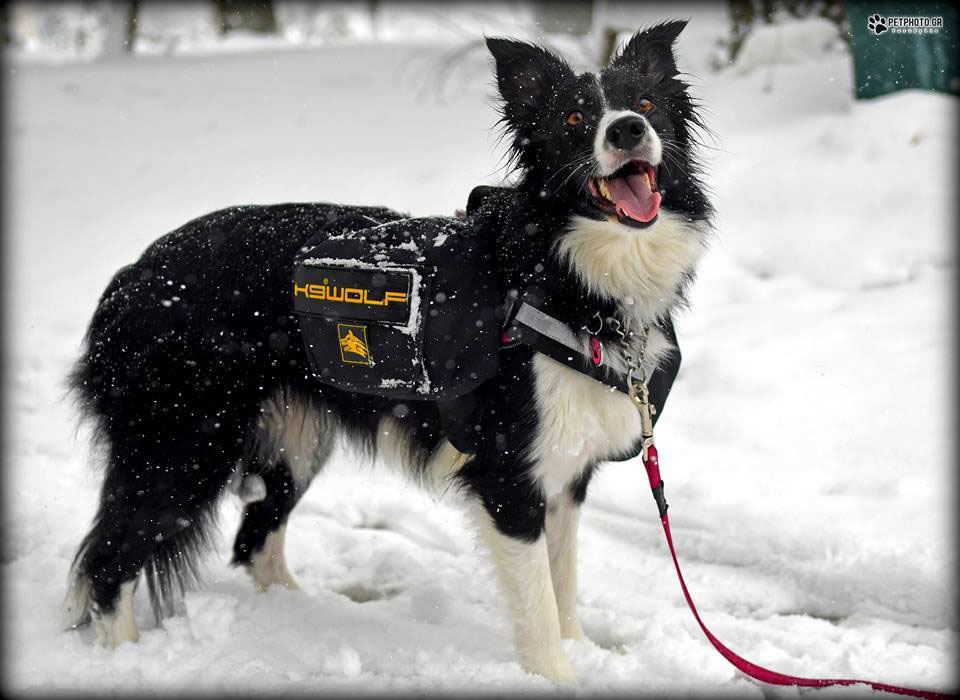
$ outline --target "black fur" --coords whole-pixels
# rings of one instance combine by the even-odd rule
[[[108,453],[106,471],[97,516],[77,555],[77,575],[91,581],[91,603],[102,612],[113,610],[119,586],[145,569],[156,614],[166,611],[194,572],[197,554],[205,547],[218,500],[233,472],[262,475],[267,485],[267,499],[248,506],[234,548],[234,563],[246,564],[270,532],[284,522],[300,496],[285,462],[264,463],[252,439],[263,402],[283,390],[321,410],[330,410],[338,428],[371,454],[375,453],[377,425],[383,415],[398,419],[410,435],[413,467],[421,468],[442,436],[440,411],[434,402],[406,401],[402,411],[389,399],[339,392],[312,380],[290,301],[291,260],[301,245],[316,232],[362,227],[365,214],[401,217],[387,210],[326,204],[233,207],[197,219],[154,242],[137,262],[119,271],[105,291],[88,330],[86,348],[72,375],[72,384]],[[550,308],[564,309],[570,323],[585,322],[599,309],[604,316],[616,313],[617,301],[590,294],[551,251],[573,214],[603,219],[585,191],[586,171],[575,166],[589,152],[603,101],[596,77],[576,74],[563,60],[536,46],[502,39],[487,40],[494,57],[504,125],[510,137],[517,178],[513,188],[487,196],[471,215],[481,228],[497,236],[498,270],[504,290],[524,291]],[[529,445],[538,428],[531,350],[523,347],[503,353],[500,373],[477,392],[476,454],[456,476],[462,486],[481,501],[502,534],[534,541],[544,528],[545,496],[530,475]],[[598,79],[612,109],[629,109],[639,95],[649,95],[658,107],[647,117],[670,145],[660,176],[664,207],[699,222],[710,218],[711,209],[698,177],[694,132],[702,125],[674,63],[671,46],[684,23],[673,22],[639,33]],[[594,464],[567,490],[578,503],[583,500]],[[574,128],[565,123],[566,113],[582,110],[585,121]]]
[[[261,477],[266,489],[266,495],[261,499],[245,506],[242,523],[234,542],[232,564],[247,564],[257,549],[262,546],[268,535],[284,523],[298,501],[302,494],[296,485],[288,465],[284,460],[273,465],[257,460],[244,471],[246,477],[254,475]]]

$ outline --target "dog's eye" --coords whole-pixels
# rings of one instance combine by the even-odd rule
[[[574,111],[569,113],[566,119],[566,123],[571,126],[575,126],[581,123],[584,119],[583,114],[579,111]]]
[[[637,101],[637,110],[641,113],[646,113],[652,110],[654,106],[650,100],[646,98],[639,98]]]

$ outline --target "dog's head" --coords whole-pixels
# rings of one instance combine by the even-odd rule
[[[521,173],[520,186],[550,205],[597,219],[606,218],[636,228],[646,228],[655,222],[662,206],[696,218],[707,218],[710,209],[697,177],[698,169],[692,130],[703,126],[674,61],[673,44],[687,22],[672,20],[637,33],[599,74],[587,73],[577,75],[563,59],[536,45],[500,38],[487,38],[487,45],[494,58],[503,124],[512,137],[511,152]]]

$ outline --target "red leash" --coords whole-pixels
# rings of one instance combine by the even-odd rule
[[[947,694],[890,685],[871,681],[847,679],[818,679],[793,676],[770,670],[755,664],[741,657],[729,649],[710,632],[700,617],[683,578],[673,543],[667,513],[667,505],[663,495],[663,484],[659,472],[658,454],[652,440],[652,426],[647,430],[648,420],[644,420],[644,447],[642,459],[660,514],[660,518],[668,545],[683,593],[690,609],[703,632],[718,652],[740,671],[755,679],[771,684],[813,687],[864,684],[876,690],[907,696],[932,699],[944,699],[952,696]],[[637,401],[643,416],[646,400],[646,391],[643,398]]]

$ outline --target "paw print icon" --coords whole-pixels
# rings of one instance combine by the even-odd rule
[[[887,30],[886,19],[877,14],[868,17],[867,23],[868,29],[877,35],[881,34]]]

